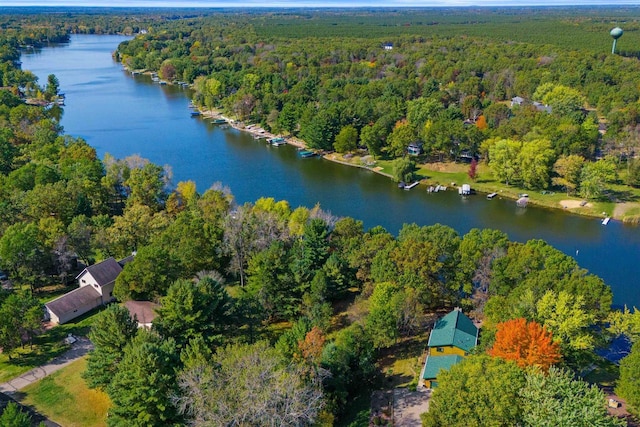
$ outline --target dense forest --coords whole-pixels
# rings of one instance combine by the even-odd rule
[[[408,348],[420,353],[436,319],[457,306],[482,326],[479,345],[470,356],[441,376],[423,423],[428,426],[483,425],[625,425],[606,413],[604,393],[582,379],[604,361],[594,352],[622,333],[635,343],[640,335],[638,311],[611,311],[611,289],[571,258],[542,241],[512,242],[502,231],[474,229],[462,236],[448,226],[406,224],[397,233],[377,227],[366,230],[357,218],[337,218],[320,207],[295,207],[266,197],[240,206],[222,183],[200,192],[192,181],[172,183],[166,170],[140,157],[100,159],[84,140],[62,133],[59,106],[47,103],[58,95],[55,75],[42,86],[31,72],[18,69],[19,48],[33,24],[47,34],[47,15],[21,15],[21,20],[3,17],[13,30],[0,32],[0,130],[0,267],[10,276],[12,288],[0,291],[0,343],[3,367],[19,365],[25,344],[37,347],[42,335],[42,303],[76,286],[71,281],[80,268],[112,256],[119,259],[136,253],[117,278],[114,293],[120,303],[146,299],[160,304],[152,330],[140,329],[119,302],[93,314],[89,336],[95,347],[88,357],[83,381],[111,398],[107,425],[263,425],[296,426],[367,425],[370,390],[389,387],[397,376],[384,361]],[[231,110],[240,118],[302,136],[312,146],[327,149],[344,138],[379,155],[402,157],[406,141],[424,140],[429,158],[481,154],[496,163],[502,150],[521,150],[522,175],[506,177],[544,188],[552,178],[531,175],[523,163],[543,156],[548,166],[577,157],[592,161],[583,167],[609,171],[597,134],[599,115],[608,117],[608,135],[621,136],[636,124],[640,85],[636,59],[523,41],[507,42],[479,36],[430,36],[433,19],[455,25],[457,17],[425,13],[404,25],[409,15],[368,13],[348,15],[243,14],[159,20],[153,28],[120,46],[116,55],[131,68],[157,70],[164,79],[193,81],[201,105]],[[635,412],[640,410],[638,375],[640,348],[637,343],[620,365],[617,390]],[[72,15],[56,18],[55,35],[79,27],[127,27],[127,16]],[[330,31],[360,20],[380,30],[339,37]],[[526,105],[511,109],[504,101],[518,95],[552,106],[551,114]],[[301,33],[306,21],[319,21],[327,36],[308,37]],[[268,25],[289,25],[293,37],[269,33]],[[579,26],[600,18],[556,17]],[[492,16],[487,25],[507,25],[514,17]],[[365,399],[364,421],[353,403]],[[28,98],[44,99],[46,106],[26,104]],[[418,387],[418,372],[403,385]],[[355,141],[337,136],[355,132]]]
[[[626,36],[620,42],[621,55],[611,54],[609,30],[624,18],[605,9],[601,15],[566,11],[542,17],[503,11],[466,11],[460,14],[448,11],[337,14],[286,13],[227,15],[176,21],[122,44],[115,55],[129,68],[156,71],[164,80],[191,82],[196,91],[194,101],[205,109],[218,109],[245,123],[256,123],[273,132],[298,136],[312,148],[346,153],[364,149],[376,158],[397,159],[406,157],[409,144],[421,144],[421,153],[411,162],[397,160],[397,180],[411,181],[416,162],[479,159],[486,161],[498,181],[528,189],[544,190],[552,187],[589,199],[607,199],[608,184],[619,182],[639,186],[640,164],[634,159],[638,148],[639,63],[625,46],[637,45],[637,22],[625,21]]]

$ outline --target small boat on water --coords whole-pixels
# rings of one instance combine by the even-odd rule
[[[215,118],[217,119],[214,119],[210,122],[213,124],[219,125],[227,123],[228,122],[224,119],[220,118]]]
[[[191,117],[199,117],[201,115],[200,111],[192,111],[191,113]]]
[[[609,223],[610,219],[610,217],[607,217],[602,220],[602,225],[607,225]]]
[[[286,140],[282,137],[273,137],[275,138],[268,139],[268,143],[274,146],[278,147],[278,146],[286,144]]]
[[[495,193],[491,193],[486,196],[487,199],[490,200],[496,197],[497,195],[497,193],[493,192]]]
[[[304,150],[299,152],[299,156],[302,158],[308,158],[313,157],[315,156],[315,152],[311,151]]]

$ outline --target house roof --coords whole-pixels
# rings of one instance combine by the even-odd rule
[[[448,370],[454,365],[465,359],[458,355],[444,355],[442,356],[428,356],[425,365],[422,378],[427,380],[437,378],[437,374],[441,369]]]
[[[138,324],[151,324],[157,316],[155,309],[159,307],[159,305],[149,301],[128,301],[124,303],[125,307],[129,310],[131,317],[136,317]]]
[[[436,322],[430,335],[428,345],[429,347],[454,346],[459,348],[465,351],[469,351],[477,345],[478,329],[468,317],[462,311],[455,309]]]
[[[91,302],[95,302],[101,299],[101,296],[99,292],[91,286],[83,286],[67,293],[45,304],[45,306],[50,311],[59,317],[65,313],[71,312],[86,305]]]
[[[88,271],[91,275],[101,287],[114,282],[117,277],[123,269],[121,265],[112,257],[111,257],[101,262],[85,268],[76,278],[77,279],[84,275]]]

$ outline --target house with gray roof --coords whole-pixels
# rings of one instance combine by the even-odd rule
[[[469,318],[459,309],[455,309],[437,321],[434,326],[429,338],[428,345],[427,356],[421,377],[421,381],[426,388],[433,388],[437,386],[437,374],[442,369],[448,370],[451,366],[462,361],[464,357],[468,356],[472,349],[477,346],[479,330]]]
[[[113,296],[113,291],[116,279],[121,272],[125,263],[130,261],[129,257],[119,262],[112,257],[101,262],[85,268],[76,278],[80,287],[45,304],[46,312],[48,318],[52,323],[61,324],[65,323],[95,308],[115,300]]]

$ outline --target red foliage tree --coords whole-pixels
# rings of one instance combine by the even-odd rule
[[[477,176],[477,160],[474,158],[473,158],[470,165],[468,172],[468,175],[471,180],[475,181]]]
[[[497,324],[497,329],[496,338],[493,347],[487,352],[492,356],[515,361],[520,367],[533,366],[540,367],[544,372],[548,371],[549,367],[560,361],[562,356],[559,350],[559,345],[553,341],[552,334],[537,322],[528,322],[523,318],[518,318]]]

